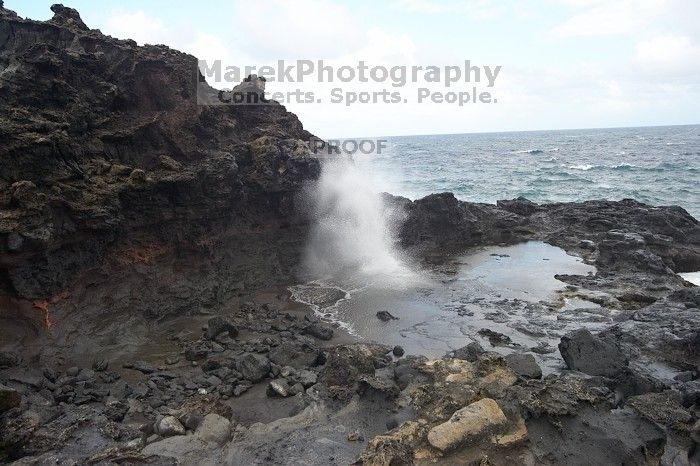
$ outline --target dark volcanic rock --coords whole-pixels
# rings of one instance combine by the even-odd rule
[[[23,19],[8,10],[0,9],[0,67],[3,71],[0,104],[0,286],[6,294],[33,299],[51,297],[71,287],[88,268],[102,273],[91,273],[90,282],[103,287],[131,286],[141,309],[159,309],[162,314],[235,294],[235,284],[246,280],[255,286],[286,278],[298,260],[306,226],[296,213],[295,198],[305,181],[319,176],[319,160],[309,156],[308,142],[311,137],[295,116],[275,102],[257,106],[207,106],[197,104],[216,95],[216,91],[199,82],[197,58],[162,46],[138,46],[132,40],[116,40],[86,26],[75,9],[53,5],[54,17],[46,22]],[[132,270],[136,264],[153,269],[135,281],[133,273],[116,280],[118,270]],[[209,284],[177,289],[181,282]],[[161,298],[174,295],[184,298],[176,301]]]
[[[21,401],[21,395],[17,391],[13,389],[0,384],[0,413],[7,411],[20,405]]]
[[[209,319],[207,329],[205,333],[205,337],[210,340],[214,339],[221,334],[226,332],[230,337],[235,338],[238,334],[238,330],[232,323],[221,317],[218,316],[213,318]]]
[[[533,355],[529,354],[524,354],[514,353],[508,355],[505,357],[506,363],[510,369],[518,375],[527,378],[537,379],[542,377],[542,370],[538,365]]]
[[[608,270],[626,270],[633,266],[634,270],[663,274],[700,270],[700,224],[682,208],[676,206],[666,207],[654,207],[629,199],[618,201],[591,201],[572,203],[536,204],[521,198],[509,201],[499,201],[497,206],[459,201],[450,193],[440,193],[413,201],[387,195],[386,201],[406,212],[406,219],[400,228],[399,235],[402,244],[421,251],[443,254],[450,251],[461,251],[470,246],[509,243],[533,239],[543,240],[572,252],[589,254],[598,248],[597,267]]]
[[[591,334],[586,328],[570,332],[564,336],[559,344],[559,349],[565,362],[569,368],[591,375],[614,376],[626,366],[628,362],[617,344],[609,340],[605,340]]]
[[[393,320],[398,320],[399,318],[394,316],[390,313],[387,311],[378,311],[376,314],[377,318],[384,322],[387,322]]]
[[[455,358],[460,359],[466,360],[470,362],[473,362],[477,360],[479,356],[485,352],[482,346],[477,342],[473,342],[452,352],[451,356]]]
[[[271,368],[269,359],[264,356],[252,353],[248,353],[236,358],[235,362],[236,368],[243,376],[244,378],[253,382],[257,382],[265,378],[269,373]]]
[[[321,340],[330,340],[333,336],[334,332],[332,328],[326,325],[318,323],[312,323],[306,328],[305,332],[309,335],[313,336]]]

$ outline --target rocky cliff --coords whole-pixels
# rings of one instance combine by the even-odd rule
[[[187,297],[188,304],[224,298],[238,287],[274,282],[288,275],[297,258],[305,227],[295,214],[295,195],[305,180],[319,176],[319,163],[307,155],[310,135],[295,116],[274,102],[259,106],[203,106],[197,104],[197,58],[162,46],[138,46],[134,41],[114,39],[86,26],[75,9],[53,5],[54,18],[45,22],[23,19],[0,5],[0,286],[4,294],[23,299],[55,301],[68,293],[79,278],[95,285],[112,279],[122,270],[136,266],[151,269],[138,279],[142,293],[132,293],[132,303],[145,309],[174,307],[147,296],[166,293]]]

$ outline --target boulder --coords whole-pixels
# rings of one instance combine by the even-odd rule
[[[246,353],[236,358],[235,364],[236,369],[242,374],[244,378],[253,382],[257,382],[265,378],[269,373],[271,369],[270,360],[266,357],[258,354],[250,353]]]
[[[16,407],[20,405],[21,401],[21,395],[15,390],[4,385],[0,384],[0,413],[7,411]]]
[[[157,434],[163,437],[168,437],[178,435],[185,435],[186,432],[184,427],[176,417],[172,416],[166,416],[161,419],[155,423],[154,429]]]
[[[211,413],[206,415],[196,430],[196,435],[204,441],[208,443],[213,443],[220,446],[224,444],[229,440],[231,433],[231,424],[229,420],[215,413]]]
[[[319,349],[312,345],[296,342],[290,342],[281,344],[270,351],[269,357],[272,362],[280,366],[290,366],[296,369],[302,369],[306,367],[314,365],[319,357],[320,353]]]
[[[628,365],[628,361],[617,344],[610,340],[600,338],[590,333],[588,329],[583,328],[570,332],[563,336],[558,346],[561,354],[569,369],[576,370],[587,374],[610,377],[614,376]]]
[[[525,378],[538,379],[542,377],[542,370],[538,365],[533,355],[529,354],[524,354],[514,353],[506,356],[505,358],[507,366],[518,375]]]
[[[384,322],[387,322],[393,320],[398,320],[398,317],[393,316],[392,314],[387,311],[378,311],[376,314],[377,318]]]
[[[219,316],[217,316],[208,320],[206,332],[205,333],[205,337],[210,340],[214,339],[218,336],[223,333],[227,333],[231,338],[235,338],[238,334],[238,329],[229,321]]]
[[[432,428],[428,434],[428,441],[434,447],[442,451],[450,451],[469,441],[476,441],[499,431],[507,422],[506,417],[496,402],[489,398],[484,398],[469,405],[455,412],[449,420]]]
[[[285,379],[276,379],[269,383],[267,392],[269,397],[270,396],[286,397],[290,395],[290,387],[288,381]]]
[[[333,329],[325,325],[318,323],[312,323],[306,328],[305,333],[321,340],[330,340],[333,336],[334,332]]]
[[[355,344],[335,347],[328,352],[326,365],[322,380],[325,383],[330,386],[352,387],[359,379],[363,375],[374,375],[375,369],[375,361],[389,352],[389,348],[382,345],[370,344]]]
[[[473,342],[463,347],[453,351],[452,357],[472,362],[476,361],[480,355],[484,353],[485,351],[481,345],[477,342]]]

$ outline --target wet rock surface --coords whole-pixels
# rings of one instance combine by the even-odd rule
[[[567,285],[558,303],[498,297],[484,320],[443,358],[428,358],[404,349],[408,346],[378,344],[351,336],[318,317],[350,295],[337,287],[304,284],[303,306],[275,283],[293,284],[308,225],[295,204],[305,181],[319,176],[319,162],[308,154],[310,134],[282,106],[210,107],[196,105],[196,58],[161,46],[138,47],[133,41],[108,38],[85,24],[76,10],[55,4],[51,21],[39,22],[20,18],[0,4],[0,285],[0,461],[27,464],[347,464],[697,464],[699,457],[700,291],[675,273],[700,270],[700,225],[680,207],[653,207],[631,200],[539,205],[522,198],[491,205],[461,202],[448,192],[413,201],[386,195],[386,201],[403,209],[400,243],[422,264],[450,269],[452,259],[473,246],[511,244],[528,240],[547,241],[597,267],[596,274],[556,276]],[[400,309],[370,309],[372,323],[385,327],[407,321]],[[567,365],[543,375],[540,356],[560,357]],[[454,313],[468,320],[479,295],[455,304]]]

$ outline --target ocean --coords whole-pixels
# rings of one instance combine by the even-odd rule
[[[539,203],[599,199],[617,200],[631,198],[654,205],[680,205],[695,217],[700,219],[700,125],[684,126],[595,129],[391,137],[381,154],[354,155],[356,162],[372,180],[377,189],[413,199],[432,193],[450,191],[461,200],[494,203],[498,200],[522,196]]]

